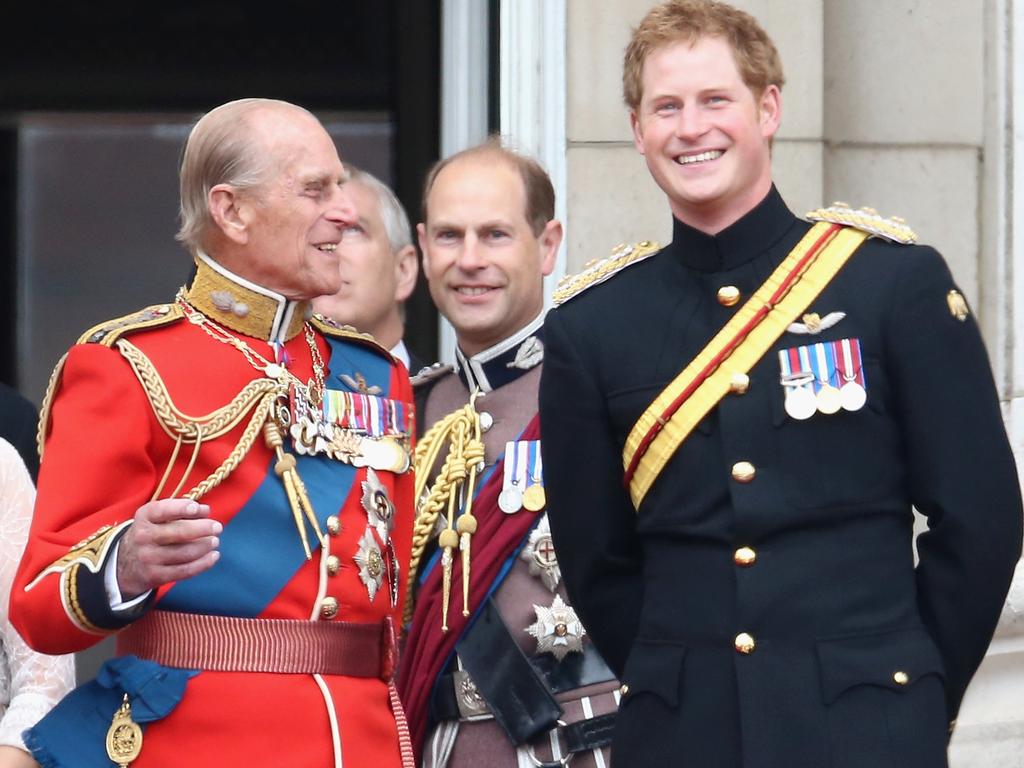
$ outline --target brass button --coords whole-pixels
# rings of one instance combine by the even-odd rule
[[[741,547],[734,552],[734,563],[739,566],[748,567],[754,564],[757,558],[757,553],[753,548],[747,547]]]
[[[481,431],[486,432],[490,430],[494,423],[494,419],[490,413],[484,411],[479,414],[480,425]]]
[[[902,670],[898,670],[893,673],[892,680],[898,685],[902,686],[908,684],[910,679],[908,674]]]
[[[628,684],[623,683],[619,688],[620,696],[624,696],[629,693],[629,688]]]
[[[756,644],[754,638],[749,634],[744,632],[739,634],[735,637],[734,644],[736,651],[742,654],[749,654],[753,652]]]
[[[328,595],[321,601],[320,610],[321,616],[326,619],[330,619],[336,616],[339,609],[339,605],[337,599]]]
[[[326,524],[329,534],[333,536],[338,536],[341,531],[341,526],[339,517],[335,515],[331,515],[326,519]]]
[[[329,555],[326,562],[326,568],[329,575],[334,577],[339,572],[341,563],[339,558],[334,555]]]
[[[752,481],[756,474],[756,468],[750,462],[742,461],[734,464],[731,472],[733,479],[741,483],[748,483]]]
[[[734,394],[745,394],[749,388],[749,376],[743,373],[736,372],[738,373],[733,373],[730,379],[730,391]]]
[[[717,293],[717,299],[720,304],[727,307],[733,306],[740,300],[740,292],[738,288],[734,286],[722,286]]]

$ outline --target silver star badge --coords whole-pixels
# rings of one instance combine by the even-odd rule
[[[359,577],[366,587],[371,603],[382,585],[385,567],[381,551],[371,529],[367,528],[358,542],[360,546],[353,558],[359,567]]]
[[[361,487],[363,492],[361,500],[363,507],[367,514],[369,523],[377,532],[382,541],[387,542],[394,525],[394,506],[388,495],[386,487],[382,484],[377,474],[373,468],[367,468],[367,480],[362,482]]]
[[[531,369],[543,361],[544,351],[543,343],[536,336],[529,336],[518,348],[514,360],[505,365],[509,368],[516,368],[526,370]]]
[[[520,558],[528,564],[530,574],[539,577],[551,592],[555,592],[561,579],[560,569],[552,540],[548,518],[546,512],[531,533],[527,542],[520,554]]]
[[[537,617],[537,621],[525,630],[537,640],[537,653],[552,653],[559,662],[569,653],[582,653],[582,638],[587,633],[572,607],[565,604],[560,595],[556,595],[550,607],[534,605]]]

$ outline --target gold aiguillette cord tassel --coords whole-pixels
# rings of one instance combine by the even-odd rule
[[[323,537],[303,482],[297,472],[295,457],[284,452],[281,430],[276,423],[268,419],[263,428],[265,443],[276,453],[275,472],[281,479],[293,514],[294,520],[307,560],[312,560],[312,555],[303,518],[307,519],[319,538]]]
[[[458,531],[460,535],[460,547],[462,558],[463,615],[467,618],[470,614],[469,593],[471,562],[471,538],[476,532],[478,523],[472,511],[474,488],[477,472],[484,464],[484,446],[481,439],[480,417],[475,408],[475,395],[471,400],[469,408],[472,415],[473,435],[465,446],[463,458],[468,469],[468,481],[465,487],[465,502],[464,511],[458,519]]]
[[[449,521],[449,526],[440,533],[439,543],[442,548],[441,562],[442,566],[443,591],[442,614],[442,632],[448,632],[448,626],[447,618],[450,601],[454,547],[458,546],[459,536],[451,526],[452,511],[454,506],[454,493],[450,500]]]

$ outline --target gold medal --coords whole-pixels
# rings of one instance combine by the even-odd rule
[[[141,752],[143,737],[142,729],[132,720],[131,709],[128,694],[125,692],[122,703],[114,715],[106,737],[106,749],[109,759],[121,768],[128,768],[132,761],[136,760]]]
[[[816,396],[816,404],[817,410],[823,414],[829,415],[838,412],[842,406],[842,400],[840,390],[829,384],[825,384],[818,392]]]
[[[537,512],[544,508],[546,504],[546,496],[543,484],[538,483],[529,486],[522,494],[522,504],[524,508],[532,512]]]

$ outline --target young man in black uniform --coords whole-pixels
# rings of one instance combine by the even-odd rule
[[[798,220],[771,183],[770,146],[781,119],[782,68],[774,44],[751,16],[713,0],[677,0],[652,9],[635,32],[626,52],[624,87],[636,144],[674,213],[673,241],[666,249],[627,248],[568,282],[548,318],[540,402],[552,530],[569,594],[595,644],[624,683],[612,759],[632,767],[683,765],[705,768],[942,768],[952,720],[994,630],[1021,548],[1022,498],[979,328],[939,253],[911,244],[915,236],[902,222],[837,204]],[[915,567],[912,545],[913,506],[929,518]]]

